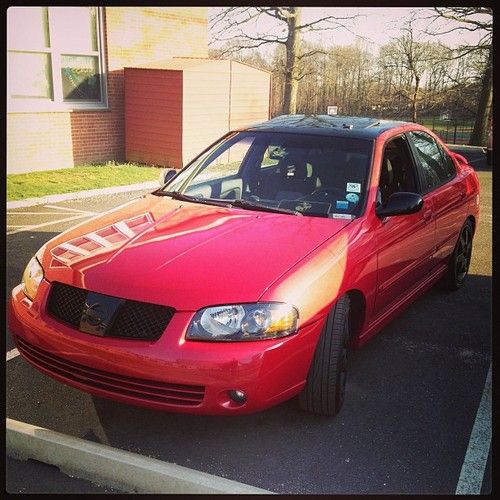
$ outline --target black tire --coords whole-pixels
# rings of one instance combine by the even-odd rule
[[[309,371],[305,388],[299,395],[298,401],[301,409],[320,415],[333,416],[339,412],[344,401],[348,355],[350,351],[349,320],[350,301],[349,296],[344,295],[336,303],[328,315],[318,342],[313,360]]]
[[[448,290],[458,290],[464,283],[467,276],[470,264],[471,258],[473,234],[473,226],[471,221],[468,218],[461,231],[454,250],[449,262],[447,271],[443,278],[442,283],[443,287]]]

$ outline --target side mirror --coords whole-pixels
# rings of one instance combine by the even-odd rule
[[[174,169],[166,169],[162,170],[159,177],[159,181],[160,187],[162,187],[175,176],[178,172],[178,170]]]
[[[395,192],[389,198],[385,206],[378,206],[375,210],[377,216],[381,218],[389,216],[410,214],[418,212],[423,207],[423,200],[420,194],[408,192]]]

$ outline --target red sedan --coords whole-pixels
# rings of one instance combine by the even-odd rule
[[[463,157],[450,151],[433,133],[418,124],[361,118],[293,115],[283,116],[246,129],[227,134],[179,172],[168,171],[163,188],[60,234],[44,245],[28,264],[21,284],[13,290],[9,311],[10,329],[21,355],[41,372],[83,391],[124,402],[162,410],[206,414],[240,414],[260,411],[297,395],[300,407],[318,414],[335,415],[343,404],[348,360],[351,350],[361,346],[417,297],[439,280],[448,289],[458,289],[466,280],[479,213],[479,187],[476,173]]]

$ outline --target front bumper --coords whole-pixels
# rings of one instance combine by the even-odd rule
[[[58,322],[45,313],[45,304],[50,284],[43,279],[34,302],[27,300],[20,285],[13,290],[9,306],[9,327],[21,355],[31,364],[44,373],[64,383],[90,393],[122,402],[166,411],[203,414],[247,414],[265,409],[293,397],[303,388],[323,321],[318,321],[300,329],[298,333],[292,336],[274,340],[243,342],[206,342],[185,340],[185,332],[193,316],[194,312],[177,312],[159,339],[153,342],[101,337],[84,333]],[[245,403],[236,403],[228,396],[231,390],[242,390],[247,396]]]

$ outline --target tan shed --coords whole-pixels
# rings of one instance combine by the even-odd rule
[[[181,168],[211,143],[230,130],[270,119],[270,103],[271,77],[270,73],[235,61],[194,58],[174,58],[169,60],[135,68],[125,68],[125,153],[127,161]]]

